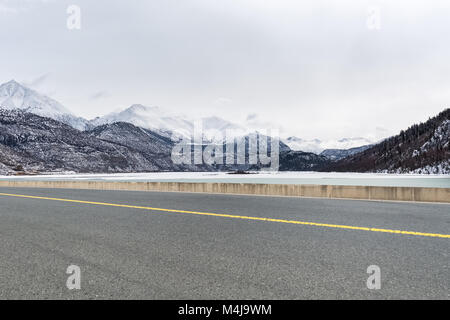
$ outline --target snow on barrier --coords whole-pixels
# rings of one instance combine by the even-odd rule
[[[0,187],[25,187],[48,188],[85,189],[108,190],[149,191],[174,192],[196,192],[226,194],[258,195],[275,196],[307,197],[373,200],[408,201],[427,202],[435,202],[450,203],[450,188],[401,187],[365,186],[321,185],[268,184],[224,183],[198,183],[176,182],[114,182],[92,181],[0,181]]]

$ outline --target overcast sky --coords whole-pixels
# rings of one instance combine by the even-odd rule
[[[0,81],[17,80],[57,100],[78,115],[90,118],[139,103],[193,115],[217,115],[236,122],[243,122],[247,117],[274,127],[280,125],[283,131],[303,138],[335,139],[345,137],[385,137],[436,114],[450,105],[450,5],[449,1],[383,1],[215,0],[84,0],[59,1],[45,0],[0,0]],[[73,4],[81,8],[81,29],[68,30],[67,25],[67,7]]]

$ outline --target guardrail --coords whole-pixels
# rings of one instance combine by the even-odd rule
[[[84,189],[108,190],[151,191],[174,192],[196,192],[226,194],[261,195],[274,196],[308,197],[374,200],[407,201],[450,203],[450,188],[399,187],[367,186],[319,185],[270,184],[224,183],[198,183],[176,182],[115,182],[93,181],[17,181],[5,180],[0,182],[0,187],[26,187],[49,188]]]

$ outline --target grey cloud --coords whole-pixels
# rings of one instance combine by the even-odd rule
[[[99,91],[95,93],[90,96],[91,101],[92,100],[95,100],[108,97],[109,95],[110,94],[106,91]]]
[[[46,73],[38,77],[31,80],[32,81],[27,81],[23,82],[24,84],[24,85],[32,87],[41,85],[43,83],[47,80],[50,75],[50,73]]]
[[[54,1],[55,0],[0,0],[0,12],[13,13],[17,13],[21,11],[28,10],[34,7],[44,4],[50,3]]]
[[[1,12],[0,31],[2,46],[0,53],[0,66],[4,80],[34,78],[39,70],[52,70],[51,78],[39,83],[39,90],[59,92],[56,99],[81,116],[89,118],[137,103],[160,106],[170,110],[220,116],[232,121],[246,122],[247,114],[257,114],[259,123],[280,123],[288,133],[307,139],[319,138],[366,137],[370,135],[391,134],[440,112],[450,102],[450,44],[447,40],[450,29],[450,3],[441,0],[379,1],[381,24],[378,31],[368,30],[366,23],[369,8],[374,1],[326,0],[307,1],[285,0],[260,1],[256,0],[224,1],[197,0],[175,1],[77,0],[83,22],[81,30],[69,31],[66,26],[67,6],[74,3],[65,1],[33,1],[32,9],[18,12]],[[30,1],[0,1],[0,5],[11,9],[30,6]],[[114,92],[114,98],[105,103],[106,92]],[[376,130],[380,125],[388,131]]]

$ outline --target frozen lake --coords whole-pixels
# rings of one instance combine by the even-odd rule
[[[170,182],[218,182],[241,183],[289,184],[308,184],[331,185],[350,185],[373,186],[400,186],[429,187],[450,188],[450,175],[430,175],[408,174],[386,174],[364,173],[329,173],[307,172],[261,172],[253,174],[228,174],[224,172],[154,172],[152,173],[97,174],[60,174],[29,176],[0,176],[0,180],[54,180],[67,181],[72,180],[95,181],[138,181],[145,182],[149,181]]]

